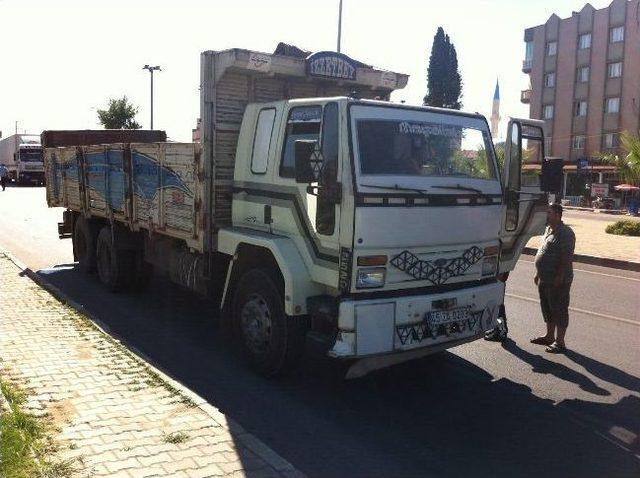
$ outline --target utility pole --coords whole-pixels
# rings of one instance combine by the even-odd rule
[[[341,39],[342,19],[342,11],[343,1],[339,0],[339,11],[338,26],[337,47],[337,52],[340,53],[341,51]]]
[[[150,129],[153,130],[153,103],[154,105],[153,96],[153,75],[154,71],[161,71],[160,66],[151,66],[147,64],[142,68],[150,71],[150,99],[151,103],[150,112]]]

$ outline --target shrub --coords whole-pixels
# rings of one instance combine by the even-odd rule
[[[620,220],[612,224],[610,224],[606,227],[605,231],[610,234],[622,235],[633,236],[640,236],[640,221],[626,220]]]

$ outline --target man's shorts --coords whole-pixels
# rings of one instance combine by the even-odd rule
[[[540,283],[538,287],[540,299],[542,314],[545,322],[555,324],[556,326],[566,328],[568,325],[568,309],[570,301],[570,291],[571,283],[565,283],[558,287],[552,284]]]

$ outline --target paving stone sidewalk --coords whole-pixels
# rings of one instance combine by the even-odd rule
[[[621,219],[632,220],[640,220],[639,218],[624,216],[610,216],[610,221],[602,219],[603,215],[599,214],[600,218],[593,217],[598,213],[586,212],[578,216],[574,213],[564,218],[564,222],[572,228],[576,235],[576,244],[575,253],[596,258],[611,259],[636,263],[640,264],[640,237],[612,235],[605,232],[606,226]],[[536,236],[530,240],[526,246],[537,249],[541,243],[542,236]]]
[[[59,433],[56,438],[60,445],[59,459],[75,459],[80,469],[79,476],[141,477],[206,477],[210,476],[289,477],[304,476],[260,441],[199,397],[149,366],[75,310],[61,303],[22,273],[21,269],[0,251],[0,373],[3,379],[12,381],[29,393],[29,399],[25,405],[31,413],[49,416]]]

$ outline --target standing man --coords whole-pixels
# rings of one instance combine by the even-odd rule
[[[562,214],[563,210],[561,204],[551,204],[547,210],[547,225],[542,244],[535,258],[536,274],[533,281],[538,287],[542,313],[547,329],[546,335],[532,339],[532,343],[547,346],[546,351],[552,353],[562,353],[566,350],[565,341],[565,335],[568,324],[568,310],[570,298],[570,289],[573,278],[572,262],[575,246],[575,235],[571,228],[562,222]]]
[[[2,164],[0,164],[0,182],[2,189],[2,191],[5,191],[6,184],[8,177],[9,173],[7,168]]]

